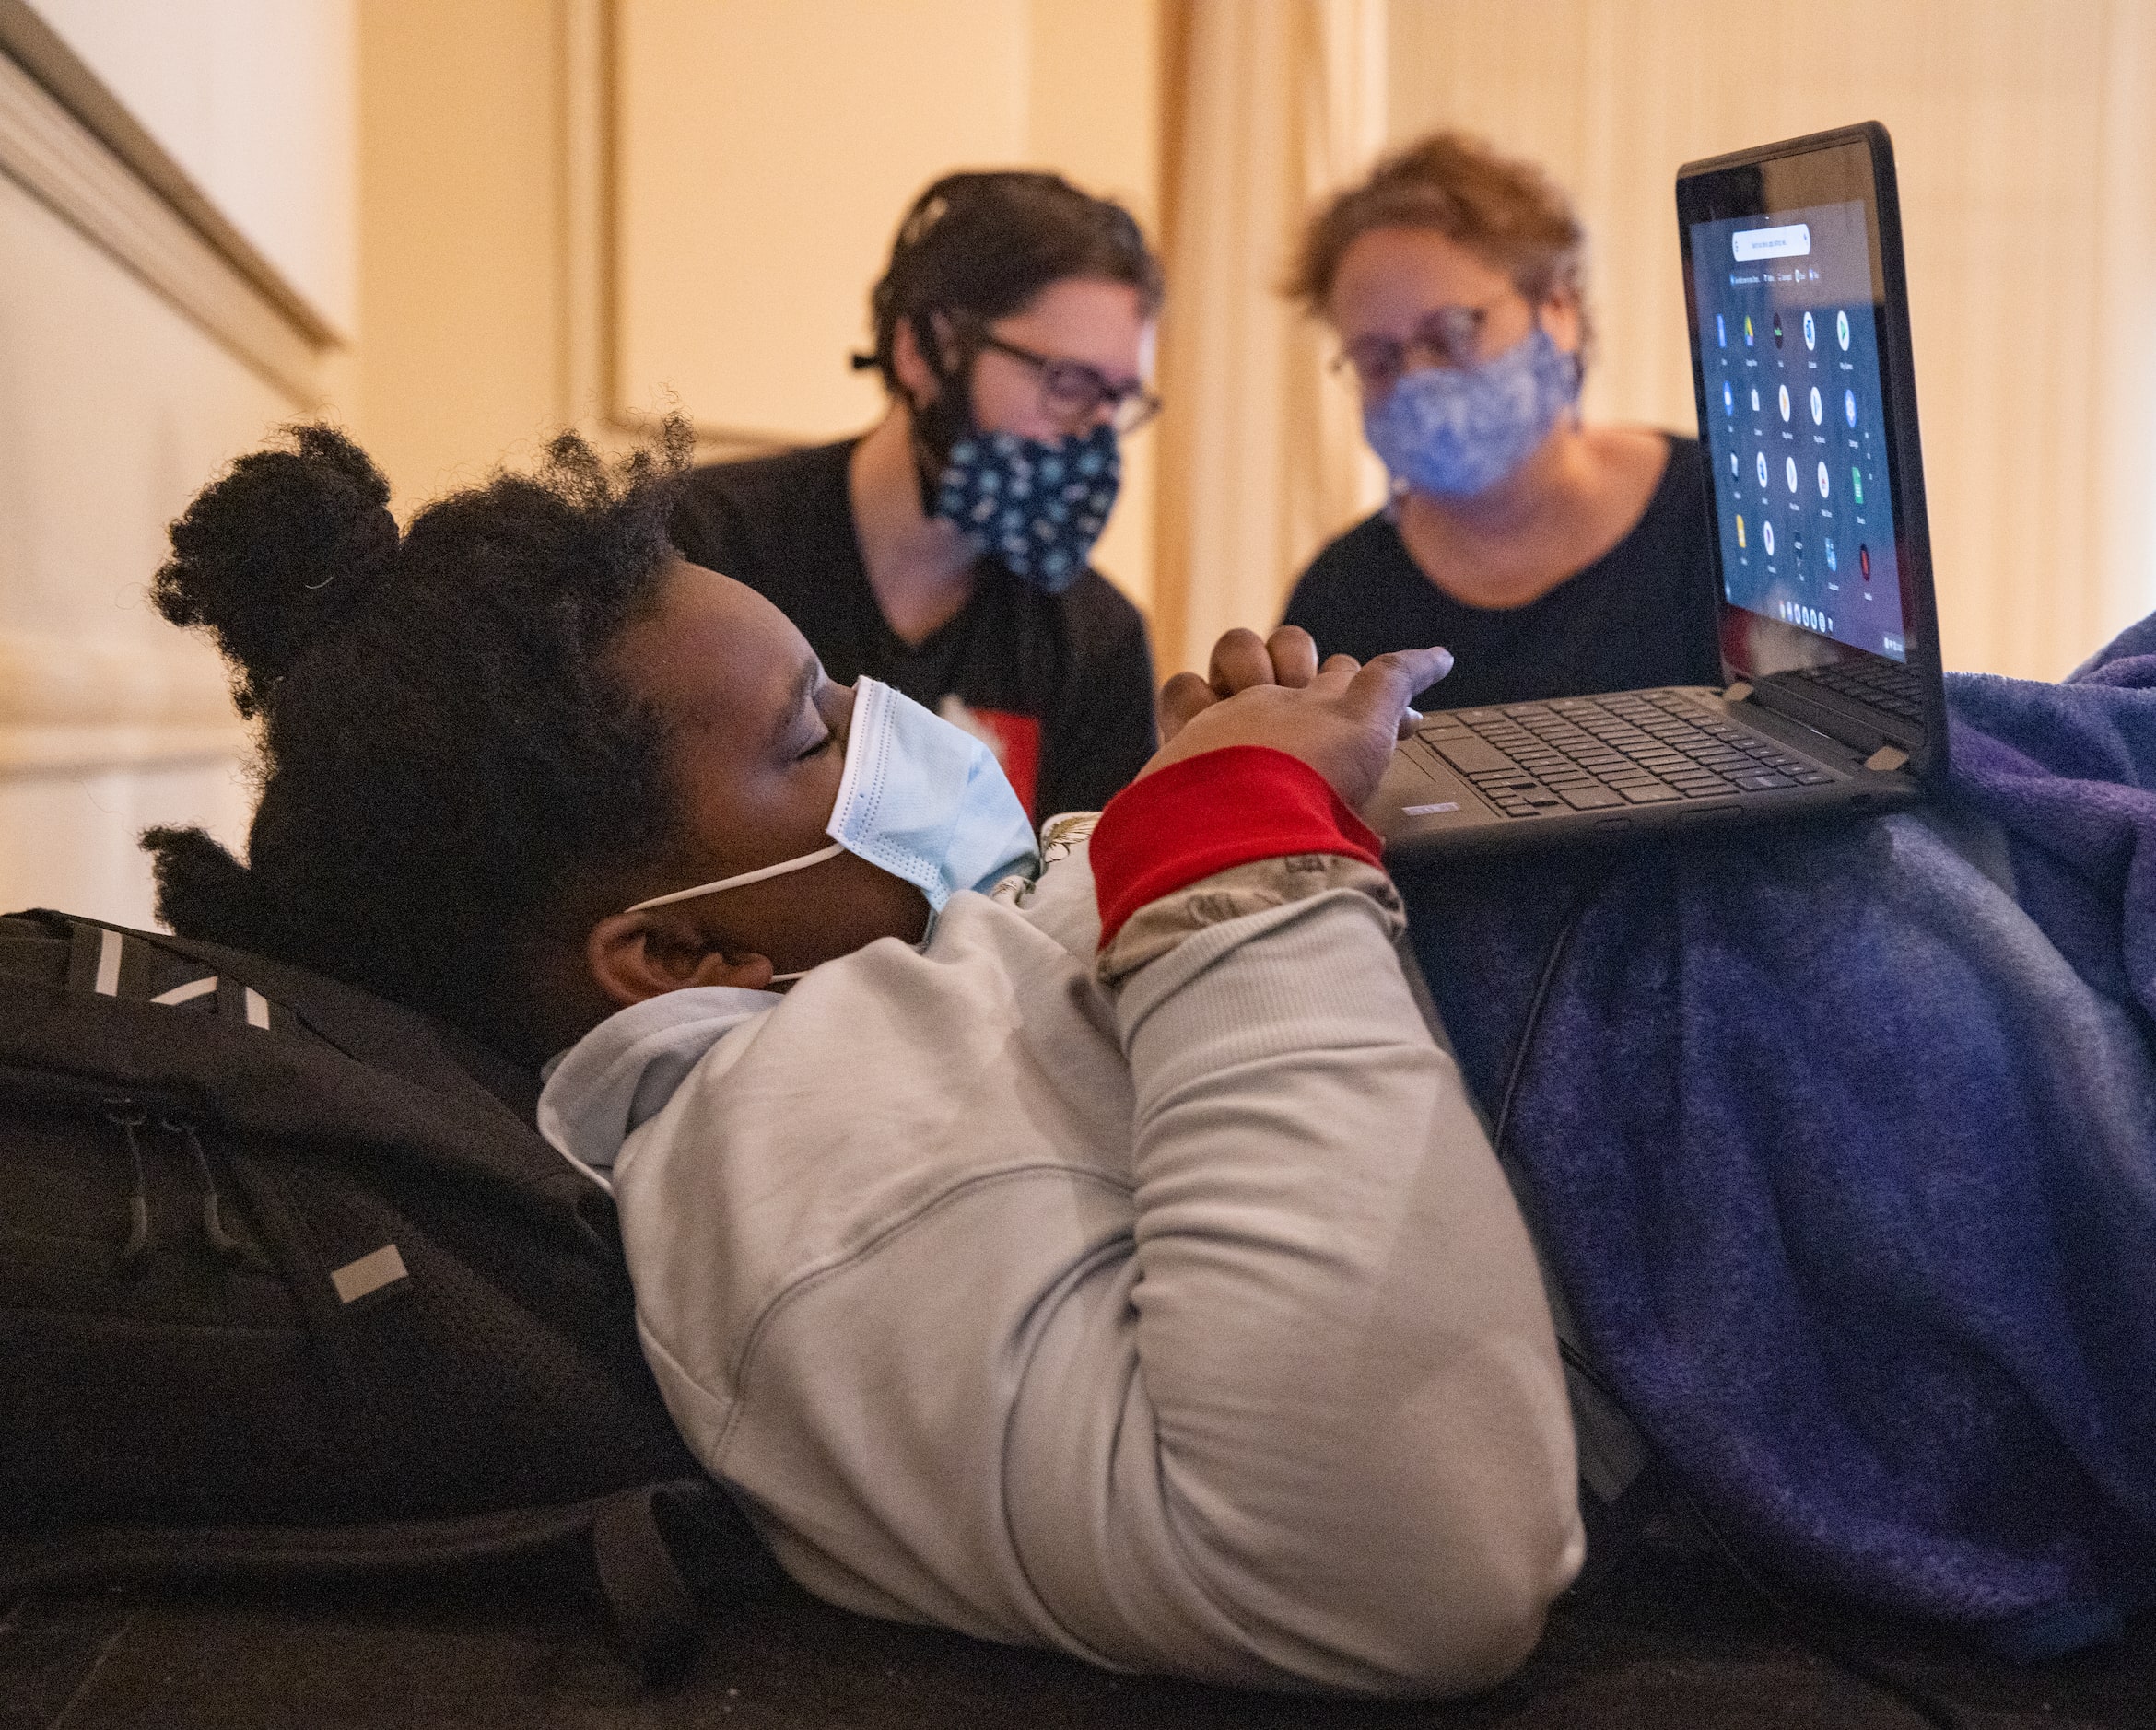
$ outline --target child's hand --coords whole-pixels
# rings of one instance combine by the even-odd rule
[[[1305,762],[1323,776],[1344,802],[1358,807],[1374,792],[1396,742],[1414,723],[1410,699],[1450,672],[1453,658],[1444,648],[1394,651],[1362,666],[1347,656],[1333,656],[1318,666],[1313,639],[1297,626],[1283,626],[1263,641],[1247,628],[1229,632],[1215,646],[1208,679],[1179,673],[1164,686],[1157,705],[1164,744],[1142,773],[1213,750],[1241,744],[1281,750]]]

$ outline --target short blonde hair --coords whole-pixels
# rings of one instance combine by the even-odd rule
[[[1383,228],[1426,228],[1440,232],[1506,275],[1528,301],[1539,306],[1562,290],[1580,302],[1584,326],[1585,231],[1564,192],[1536,165],[1503,156],[1479,137],[1450,130],[1435,133],[1382,158],[1361,183],[1335,194],[1313,215],[1303,235],[1285,292],[1313,314],[1323,317],[1342,259],[1352,243],[1365,232]]]

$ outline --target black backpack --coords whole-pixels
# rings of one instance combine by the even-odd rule
[[[740,1514],[686,1453],[642,1360],[611,1199],[557,1154],[533,1128],[533,1079],[429,1020],[334,980],[239,951],[36,911],[0,919],[0,1572],[8,1590],[138,1580],[316,1579],[526,1558],[588,1557],[631,1650],[649,1677],[679,1667],[694,1647],[698,1596],[730,1579],[767,1578],[770,1563]]]

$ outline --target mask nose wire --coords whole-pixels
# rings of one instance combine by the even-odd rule
[[[837,857],[846,850],[842,843],[834,842],[819,851],[746,872],[650,898],[634,905],[626,910],[631,913],[647,910],[721,891],[747,885],[814,866]]]

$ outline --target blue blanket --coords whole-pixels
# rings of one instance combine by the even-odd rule
[[[1494,1110],[1552,937],[1576,894],[1590,895],[1553,985],[1514,1108],[1507,1144],[1539,1234],[1598,1362],[1634,1418],[1705,1506],[1783,1572],[1881,1606],[1966,1625],[2031,1656],[2097,1640],[2156,1597],[2156,620],[2150,620],[2059,686],[1967,675],[1951,677],[1953,781],[1938,812],[1637,850],[1611,862],[1555,858],[1406,877],[1415,943],[1472,1085]],[[1973,813],[1999,824],[2007,846],[1982,870],[1940,831]]]

